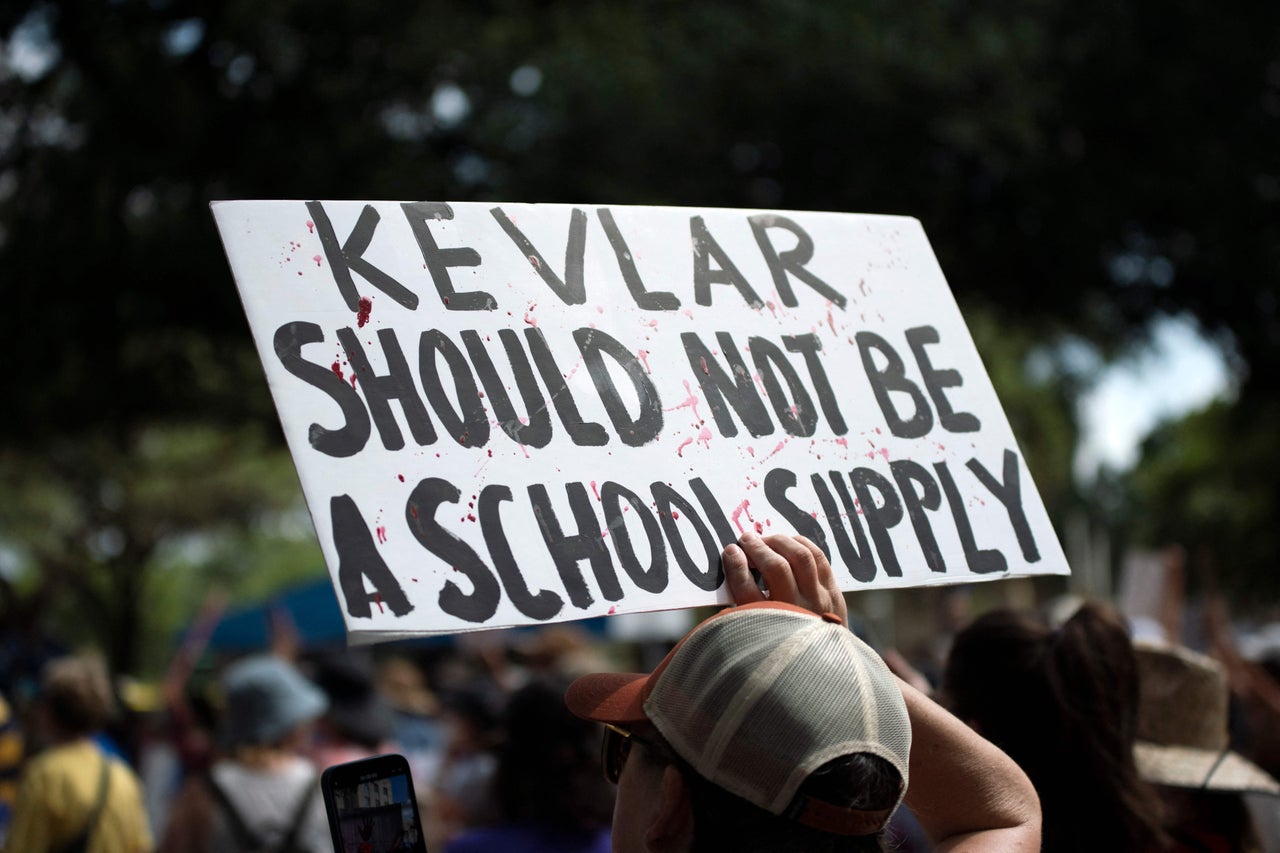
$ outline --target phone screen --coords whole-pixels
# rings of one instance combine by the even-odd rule
[[[322,787],[335,849],[341,853],[388,853],[393,850],[411,853],[426,853],[414,790],[407,763],[401,755],[385,755],[327,768],[322,777]]]

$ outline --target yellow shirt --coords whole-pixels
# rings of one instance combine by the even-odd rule
[[[11,853],[51,853],[59,850],[81,831],[97,800],[103,755],[96,745],[86,739],[48,749],[30,761],[22,776],[6,848]],[[88,853],[150,853],[153,843],[137,778],[126,765],[110,759],[110,778],[107,796],[88,845]]]

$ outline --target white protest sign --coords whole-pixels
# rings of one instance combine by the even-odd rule
[[[902,587],[1067,572],[1066,561],[977,352],[919,222],[905,217],[716,209],[457,203],[234,201],[212,206],[353,642],[726,602],[718,554],[745,531],[801,533],[823,546],[844,589]]]

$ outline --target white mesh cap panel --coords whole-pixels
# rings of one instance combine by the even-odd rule
[[[659,678],[645,706],[645,712],[681,756],[705,778],[775,814],[783,813],[807,775],[838,756],[867,751],[892,763],[906,781],[911,728],[896,681],[877,655],[845,628],[808,615],[782,610],[734,610],[707,622],[689,636]]]

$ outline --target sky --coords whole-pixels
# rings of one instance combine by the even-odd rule
[[[1103,370],[1093,388],[1082,397],[1079,406],[1082,438],[1075,457],[1076,479],[1090,480],[1101,464],[1122,471],[1136,462],[1140,441],[1162,421],[1201,408],[1215,398],[1232,392],[1231,372],[1220,351],[1200,334],[1192,320],[1175,316],[1155,322],[1151,343]]]

